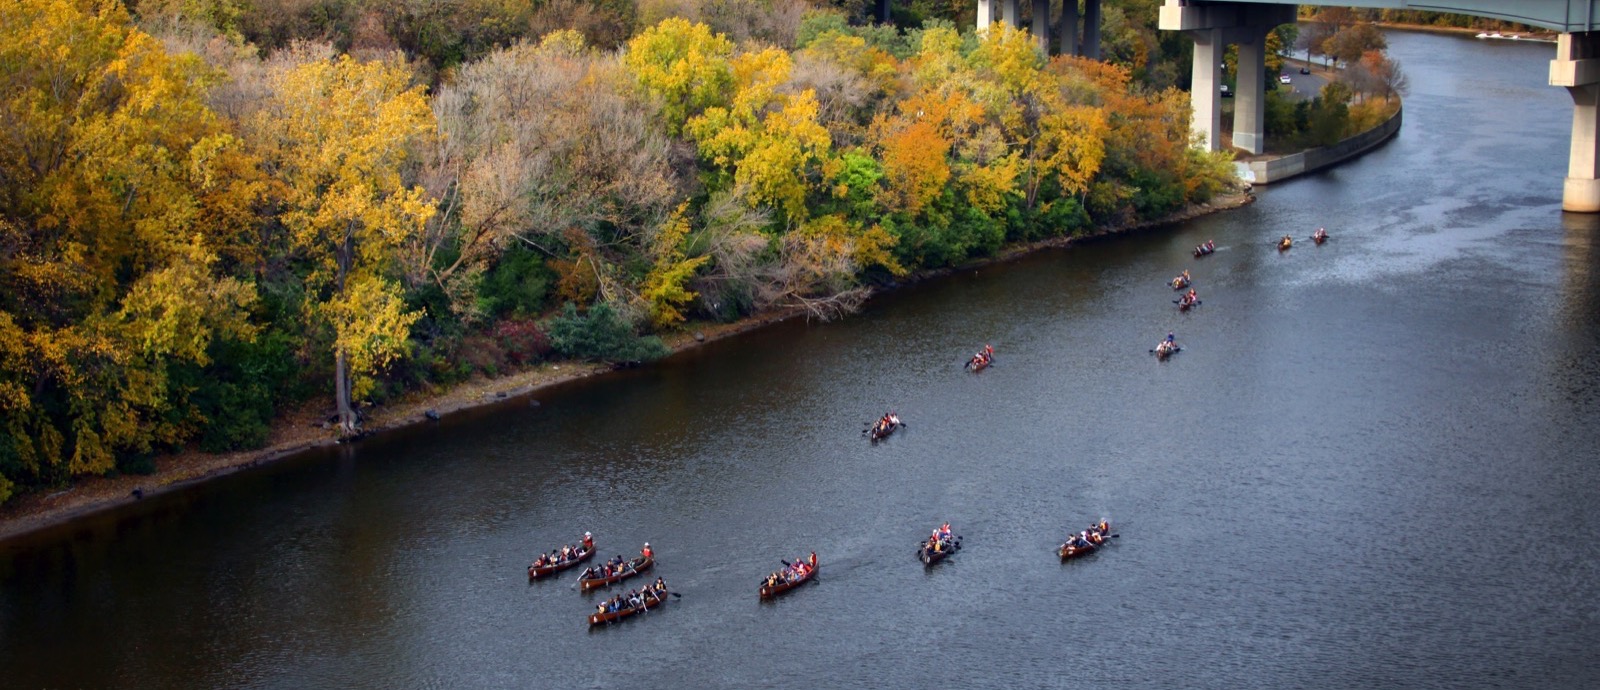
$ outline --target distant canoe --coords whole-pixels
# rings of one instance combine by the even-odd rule
[[[580,549],[576,556],[552,565],[538,566],[529,565],[528,576],[530,580],[540,579],[571,568],[591,558],[594,553],[594,547],[590,546],[587,550]]]
[[[799,577],[789,581],[780,582],[774,585],[761,585],[758,592],[759,598],[763,600],[774,598],[810,581],[817,572],[817,567],[813,566],[805,573]]]
[[[579,580],[580,590],[588,590],[603,587],[640,574],[653,566],[653,557],[641,556],[622,565],[620,571],[607,577],[583,578]]]
[[[666,591],[658,592],[653,589],[648,589],[641,594],[642,602],[641,606],[623,608],[616,611],[597,612],[588,616],[589,626],[595,626],[629,617],[664,605],[668,599]]]
[[[922,542],[917,551],[918,558],[926,565],[932,565],[941,561],[960,549],[961,545],[958,536],[942,542],[941,548],[937,551],[931,551],[928,539]]]
[[[869,432],[869,440],[874,443],[891,435],[899,428],[905,425],[897,422],[884,427],[874,426]]]

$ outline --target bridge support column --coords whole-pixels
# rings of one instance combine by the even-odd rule
[[[1233,146],[1253,154],[1263,153],[1265,140],[1264,130],[1265,74],[1265,33],[1251,41],[1238,43],[1238,56],[1237,75],[1238,92],[1235,97],[1233,132]]]
[[[890,4],[889,0],[877,0],[877,12],[879,23],[889,23],[891,19]]]
[[[1276,25],[1295,22],[1295,6],[1260,3],[1233,3],[1190,6],[1187,0],[1167,0],[1160,8],[1159,27],[1164,30],[1182,31],[1194,41],[1191,101],[1194,110],[1192,122],[1195,133],[1203,138],[1202,147],[1219,151],[1221,58],[1228,44],[1240,44],[1239,80],[1235,106],[1235,145],[1257,154],[1264,148],[1265,34]]]
[[[1019,5],[1018,0],[1001,0],[1003,4],[1003,20],[1011,29],[1021,29],[1019,24],[1020,18]]]
[[[1039,50],[1048,57],[1051,46],[1049,17],[1050,11],[1050,0],[1033,0],[1032,9],[1032,32]]]
[[[1564,183],[1562,207],[1564,211],[1584,213],[1600,213],[1600,58],[1600,32],[1560,34],[1557,44],[1557,56],[1550,64],[1550,84],[1567,88],[1574,102],[1574,111],[1570,145],[1568,173]]]
[[[1101,11],[1100,0],[1085,0],[1083,15],[1083,56],[1097,60],[1101,59],[1100,42],[1100,27]]]
[[[994,3],[998,0],[977,0],[976,29],[981,32],[988,29],[993,18]]]
[[[1220,60],[1225,47],[1222,42],[1220,29],[1205,29],[1188,32],[1194,44],[1191,85],[1192,131],[1205,138],[1201,145],[1211,151],[1220,150],[1219,134],[1221,127],[1219,89],[1222,79]]]
[[[1078,0],[1062,0],[1063,6],[1058,30],[1059,40],[1059,54],[1064,55],[1076,55],[1078,48],[1078,25],[1079,17]]]

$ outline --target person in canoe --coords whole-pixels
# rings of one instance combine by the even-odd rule
[[[650,546],[649,542],[645,542],[641,550],[641,556],[645,558],[653,558],[653,551]]]
[[[951,538],[951,528],[949,522],[944,522],[939,529],[937,533],[940,540],[947,541]]]
[[[986,344],[984,349],[975,354],[966,366],[971,369],[977,369],[986,366],[992,362],[993,352],[992,346]]]
[[[586,531],[583,536],[582,543],[582,547],[584,551],[593,550],[594,544],[591,533]]]
[[[1189,273],[1186,269],[1183,273],[1171,280],[1169,284],[1175,289],[1181,289],[1187,286],[1191,283],[1191,278]]]
[[[1159,342],[1153,352],[1159,357],[1165,358],[1177,351],[1177,347],[1174,341],[1170,340],[1166,340]]]
[[[1288,235],[1284,235],[1278,242],[1278,249],[1281,251],[1291,248],[1293,242],[1292,237]]]
[[[1325,229],[1319,227],[1313,234],[1312,238],[1315,243],[1319,245],[1326,241],[1329,237],[1329,236]]]

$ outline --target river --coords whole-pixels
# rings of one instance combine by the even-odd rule
[[[1170,228],[1099,241],[947,278],[877,299],[859,316],[829,324],[785,323],[627,372],[321,454],[248,472],[8,544],[0,552],[0,680],[8,687],[837,687],[1596,688],[1600,678],[1600,219],[1558,212],[1572,105],[1564,90],[1544,85],[1551,46],[1391,32],[1391,51],[1411,77],[1405,127],[1393,142],[1342,168],[1261,190],[1258,204]],[[572,577],[529,584],[524,571],[535,551],[572,541],[589,529],[607,556],[653,544],[662,576],[682,597],[641,618],[589,632],[584,619],[598,598],[574,591]],[[756,599],[758,580],[786,559],[816,550],[819,581],[766,605]],[[1098,554],[1062,564],[1052,551],[1066,533],[1104,515],[1120,536]],[[915,542],[948,519],[966,548],[931,569],[914,559]],[[893,407],[909,428],[875,447],[859,436],[865,421]],[[1163,280],[1191,269],[1204,304],[1180,315]],[[1272,240],[1321,226],[1334,238],[1279,254]],[[997,365],[973,376],[961,361],[987,342],[996,346]],[[1147,351],[1170,329],[1186,349],[1163,364]],[[1211,237],[1220,251],[1196,261],[1189,248]]]

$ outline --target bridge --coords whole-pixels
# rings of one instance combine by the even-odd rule
[[[1594,29],[1600,18],[1600,0],[1335,0],[1331,2],[1304,2],[1300,0],[1166,0],[1160,11],[1160,29],[1184,32],[1194,43],[1191,99],[1193,110],[1193,130],[1203,138],[1205,145],[1215,150],[1219,146],[1221,57],[1228,45],[1238,45],[1238,90],[1235,98],[1233,145],[1252,153],[1262,153],[1264,141],[1265,34],[1277,25],[1295,21],[1295,5],[1303,4],[1441,11],[1512,21],[1556,31],[1559,35],[1549,74],[1549,85],[1566,87],[1575,103],[1568,171],[1563,190],[1563,211],[1600,213],[1600,36]]]

